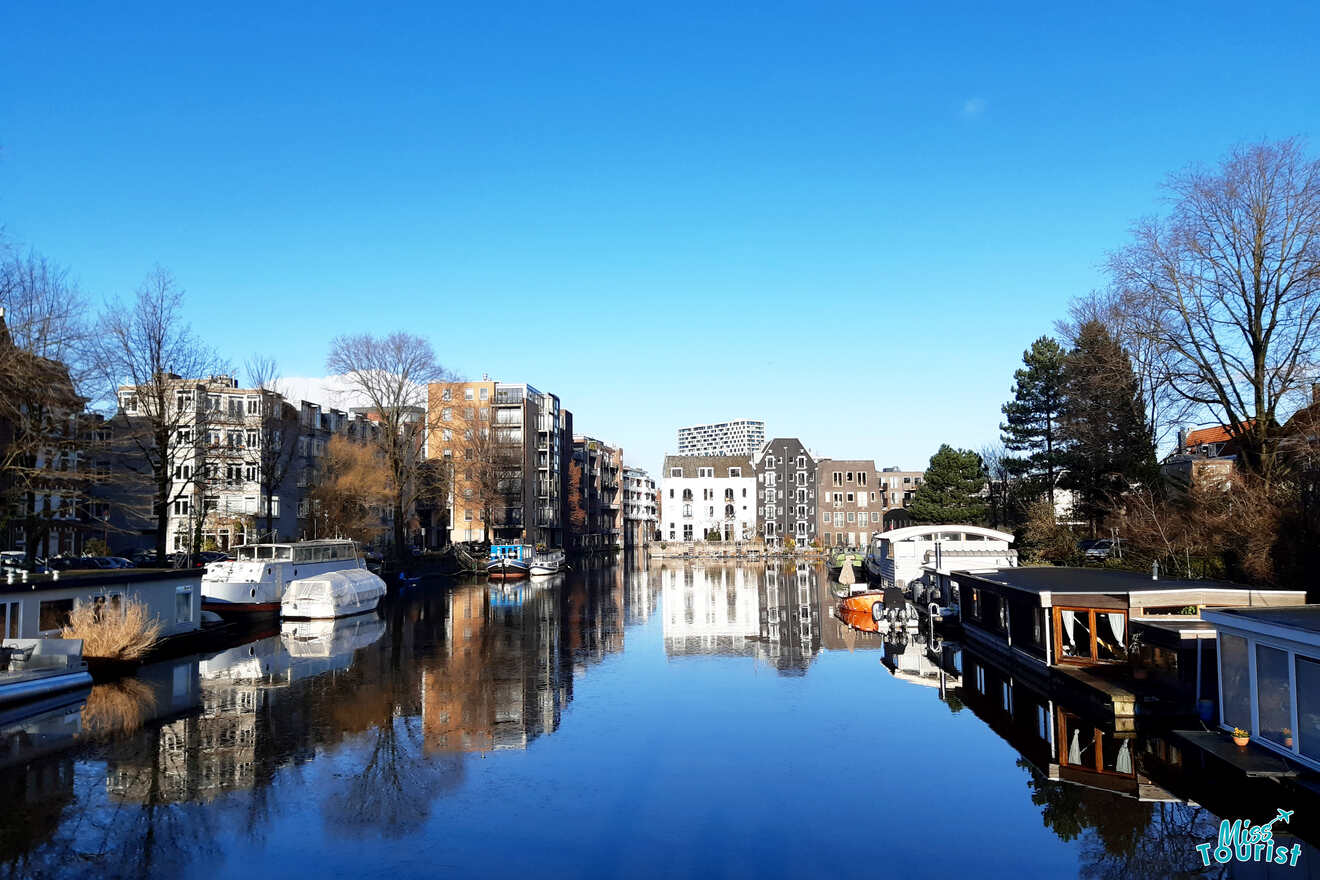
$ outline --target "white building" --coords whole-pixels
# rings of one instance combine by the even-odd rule
[[[641,468],[625,466],[623,470],[623,513],[625,546],[631,547],[647,545],[653,537],[657,528],[658,518],[657,498],[658,492],[655,481]]]
[[[756,532],[756,478],[750,456],[704,456],[678,455],[665,458],[660,506],[662,540],[703,540],[709,535],[717,534],[722,541],[753,539]]]
[[[678,455],[752,456],[763,443],[765,438],[765,423],[758,420],[741,419],[724,422],[678,428]]]

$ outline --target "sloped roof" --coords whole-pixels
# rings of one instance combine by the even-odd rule
[[[1214,426],[1212,427],[1199,429],[1189,432],[1186,438],[1184,446],[1187,449],[1195,449],[1202,445],[1229,442],[1233,437],[1225,426]],[[1247,420],[1244,424],[1244,430],[1250,429],[1255,420]]]
[[[712,467],[717,478],[727,478],[729,467],[741,467],[744,479],[755,476],[750,457],[745,456],[705,455],[667,455],[664,460],[664,467],[661,479],[669,478],[673,468],[681,468],[683,478],[698,478],[698,467]]]

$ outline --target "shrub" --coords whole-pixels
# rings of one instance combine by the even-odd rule
[[[148,618],[148,610],[145,604],[135,599],[126,599],[117,607],[89,602],[82,603],[70,613],[69,623],[61,629],[61,638],[83,640],[83,656],[104,659],[135,660],[145,655],[157,642],[162,627],[159,618]]]

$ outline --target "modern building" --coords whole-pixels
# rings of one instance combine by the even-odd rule
[[[777,438],[765,443],[755,459],[756,487],[756,503],[758,530],[768,546],[781,547],[791,538],[797,547],[809,546],[817,537],[817,473],[816,460],[798,438]]]
[[[645,547],[653,539],[659,522],[657,502],[658,494],[656,483],[643,468],[625,466],[623,472],[623,524],[625,548]]]
[[[818,532],[823,547],[840,546],[856,548],[867,548],[872,532],[883,530],[883,515],[886,508],[885,501],[889,495],[872,460],[846,460],[822,459],[817,464],[817,492],[819,520]]]
[[[447,520],[450,540],[458,542],[486,540],[542,543],[552,547],[563,547],[567,468],[571,450],[571,414],[561,408],[559,398],[525,383],[505,383],[489,380],[433,383],[428,386],[428,421],[427,456],[450,463],[452,480]]]
[[[722,541],[751,540],[757,533],[757,482],[751,458],[743,456],[712,456],[672,455],[666,457],[661,485],[662,539],[672,541],[691,541],[717,538]]]
[[[580,482],[570,490],[570,499],[575,499],[578,509],[571,530],[573,548],[581,550],[620,549],[624,546],[624,517],[622,495],[623,450],[591,437],[580,435],[573,437],[572,459]]]
[[[738,455],[752,457],[765,440],[765,423],[758,420],[741,419],[724,422],[678,428],[678,455],[712,455],[719,456]]]

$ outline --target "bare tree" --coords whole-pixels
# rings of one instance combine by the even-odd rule
[[[86,303],[65,269],[32,252],[25,257],[11,257],[0,262],[0,400],[0,525],[10,518],[22,527],[28,559],[34,558],[52,530],[70,532],[87,516],[89,491],[101,475],[92,463],[97,459],[95,444],[101,435],[84,411],[86,400],[77,390],[84,377],[86,343],[89,337],[83,317]]]
[[[370,410],[369,416],[381,425],[378,439],[391,480],[394,550],[401,557],[405,546],[405,525],[422,488],[417,477],[422,460],[426,429],[427,384],[446,379],[447,373],[437,360],[429,341],[401,331],[382,337],[365,334],[339,336],[332,341],[326,367],[333,373],[340,374]]]
[[[1011,462],[1013,457],[1002,441],[983,445],[980,455],[987,475],[989,499],[989,514],[991,525],[1000,528],[1012,525],[1016,519],[1011,508],[1013,469]]]
[[[1160,351],[1160,378],[1184,400],[1215,415],[1240,446],[1243,464],[1270,484],[1279,439],[1278,420],[1289,400],[1304,387],[1320,345],[1320,163],[1307,157],[1297,140],[1236,148],[1216,170],[1192,169],[1171,177],[1167,185],[1173,197],[1173,209],[1165,220],[1146,220],[1136,226],[1133,243],[1110,259],[1110,270],[1117,288],[1124,290],[1126,307],[1150,323],[1137,331]]]
[[[155,527],[158,559],[164,560],[170,511],[176,501],[193,498],[200,480],[214,466],[207,460],[210,443],[199,415],[208,412],[209,402],[190,380],[206,379],[224,371],[224,365],[216,353],[194,335],[182,315],[183,293],[168,270],[158,267],[149,274],[128,305],[110,304],[100,324],[95,364],[108,392],[116,395],[118,407],[112,424],[126,478],[145,481]]]
[[[390,475],[378,446],[355,442],[342,434],[330,437],[315,484],[309,491],[309,516],[313,521],[313,531],[323,537],[338,536],[369,544],[383,533],[381,510],[392,502]]]
[[[274,500],[287,476],[293,460],[299,431],[299,414],[297,409],[287,401],[281,382],[279,369],[273,358],[258,356],[248,361],[247,368],[249,386],[260,391],[260,409],[257,448],[248,450],[249,459],[255,470],[261,496],[265,527],[264,532],[267,540],[275,540],[274,515]]]

